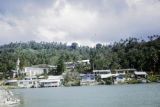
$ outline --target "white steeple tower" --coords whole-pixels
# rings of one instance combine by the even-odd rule
[[[20,66],[20,61],[18,57],[16,66],[17,74],[19,74],[19,68],[20,70],[19,64]]]

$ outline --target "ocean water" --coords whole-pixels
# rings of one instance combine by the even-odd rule
[[[66,87],[46,88],[25,89],[21,89],[13,90],[13,91],[16,95],[18,97],[22,100],[20,104],[15,106],[16,107],[160,107],[160,84],[137,84],[135,85],[118,85],[98,86],[91,86],[71,87]]]

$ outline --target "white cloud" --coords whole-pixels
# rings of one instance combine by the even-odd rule
[[[159,24],[160,14],[158,10],[160,10],[160,4],[158,0],[119,0],[121,1],[113,0],[114,1],[106,0],[83,0],[79,1],[69,0],[55,0],[54,2],[50,2],[45,4],[45,6],[41,5],[44,3],[39,4],[35,2],[29,1],[25,6],[25,0],[24,2],[21,10],[13,9],[16,7],[23,4],[18,4],[18,0],[16,5],[10,8],[10,10],[4,11],[8,7],[4,7],[2,11],[0,8],[0,24],[0,44],[7,43],[13,41],[27,41],[31,40],[42,41],[54,41],[71,43],[72,42],[78,42],[82,45],[92,45],[98,42],[107,43],[112,41],[116,41],[122,38],[126,38],[130,36],[140,37],[142,36],[144,37],[150,35],[156,34],[160,34],[160,26]]]

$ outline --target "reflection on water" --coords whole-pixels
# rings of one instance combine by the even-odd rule
[[[20,105],[16,105],[16,107],[66,107],[64,106],[73,107],[126,107],[136,107],[134,106],[141,107],[160,107],[160,94],[159,90],[160,88],[160,84],[139,84],[135,85],[119,85],[103,86],[99,86],[79,87],[60,87],[54,88],[26,89],[22,89],[14,90],[17,96],[21,99],[21,103]]]
[[[19,104],[14,104],[12,105],[0,105],[0,107],[19,107]]]

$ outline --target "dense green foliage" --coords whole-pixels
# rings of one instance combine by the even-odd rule
[[[67,86],[80,86],[80,78],[79,73],[75,71],[73,72],[74,71],[70,71],[68,72],[67,72],[64,78],[64,85]]]
[[[157,76],[153,75],[149,75],[151,76],[148,76],[148,80],[151,82],[158,82],[156,81],[160,80]]]
[[[108,69],[129,68],[135,68],[139,70],[152,71],[157,74],[160,70],[160,36],[155,35],[157,36],[152,36],[148,37],[148,40],[140,40],[136,38],[130,38],[116,42],[110,45],[106,45],[98,44],[94,47],[80,46],[76,43],[72,43],[71,46],[65,45],[67,44],[52,42],[50,43],[46,42],[42,42],[38,43],[34,41],[32,41],[25,43],[19,42],[21,43],[12,43],[5,45],[0,46],[0,72],[6,73],[8,71],[16,68],[16,62],[19,57],[20,60],[20,69],[23,69],[23,67],[28,66],[39,64],[44,64],[57,65],[57,68],[60,73],[64,71],[65,70],[64,66],[64,62],[70,62],[68,61],[76,62],[77,60],[90,59],[91,66],[86,66],[84,67],[80,65],[76,67],[77,71],[79,72],[90,71],[93,69]]]
[[[57,66],[57,71],[56,75],[61,75],[65,70],[65,66],[64,62],[63,58],[64,60],[63,56],[61,56],[58,61]]]

